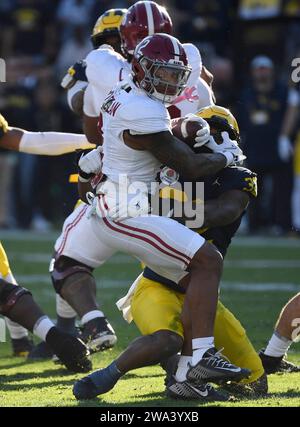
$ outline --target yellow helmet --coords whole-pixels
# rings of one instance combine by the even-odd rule
[[[195,114],[200,117],[206,120],[210,124],[211,133],[214,137],[217,143],[221,143],[222,139],[221,132],[226,131],[228,132],[231,139],[235,139],[239,144],[240,140],[240,134],[238,125],[237,121],[229,109],[216,105],[210,105],[212,106],[205,107],[200,110]]]
[[[6,120],[0,112],[0,139],[8,130],[8,124]]]
[[[112,9],[108,10],[99,17],[96,22],[93,29],[91,37],[94,48],[98,47],[105,42],[105,36],[110,35],[119,35],[119,30],[122,20],[128,10],[119,8],[117,9]]]

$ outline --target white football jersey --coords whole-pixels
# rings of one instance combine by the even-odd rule
[[[109,45],[103,45],[96,50],[91,51],[85,59],[86,65],[86,75],[89,83],[85,92],[83,110],[86,115],[92,117],[98,117],[100,112],[103,101],[111,89],[115,87],[117,83],[121,81],[128,76],[131,70],[131,66],[121,55],[116,52]]]
[[[144,150],[136,150],[125,145],[123,138],[123,131],[128,130],[133,134],[148,134],[166,131],[170,131],[170,117],[163,103],[152,99],[134,85],[130,78],[126,83],[120,83],[111,93],[105,101],[102,108],[103,124],[102,128],[104,141],[103,148],[103,164],[102,171],[112,182],[118,182],[119,174],[126,174],[128,179],[129,183],[139,181],[147,184],[149,191],[151,182],[154,182],[161,165],[159,161],[149,152]]]
[[[172,103],[168,108],[171,118],[182,117],[188,114],[197,112],[201,108],[214,104],[212,91],[205,81],[200,76],[202,68],[202,61],[200,53],[196,46],[190,43],[185,43],[183,46],[189,63],[192,68],[192,71],[187,83],[187,87],[185,89]]]

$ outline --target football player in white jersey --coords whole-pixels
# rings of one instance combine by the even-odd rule
[[[66,82],[72,81],[72,87],[68,92],[69,105],[78,112],[83,111],[84,130],[89,140],[99,144],[100,135],[97,127],[101,106],[106,96],[116,83],[127,78],[131,71],[131,61],[133,50],[139,41],[150,34],[159,32],[171,34],[172,30],[172,21],[166,9],[154,2],[148,1],[141,1],[131,5],[122,22],[117,19],[124,10],[115,9],[105,12],[98,20],[93,31],[98,34],[98,45],[100,33],[100,41],[106,43],[95,50],[91,51],[83,63],[77,65],[71,69],[64,80],[63,86],[67,88]],[[191,44],[183,44],[184,48],[192,68],[185,90],[171,102],[169,108],[170,115],[176,117],[197,111],[200,108],[213,103],[213,94],[206,82],[200,78],[202,67],[201,57],[197,48]],[[86,305],[82,304],[79,313],[73,297],[72,305],[81,318],[87,319],[94,325],[99,315],[95,301],[91,296],[89,299],[85,298]],[[60,295],[58,290],[57,301],[57,309],[59,322],[71,324],[76,314],[73,310]],[[108,45],[109,41],[104,35],[116,35],[116,28],[119,24],[120,28],[124,56],[120,56],[118,47]],[[96,350],[97,344],[97,327],[91,344]],[[91,273],[81,271],[84,280],[85,275],[88,281]],[[81,287],[86,296],[89,291],[88,287]],[[83,298],[73,292],[81,303]],[[78,109],[78,93],[81,100],[80,106]],[[111,338],[107,336],[108,343]],[[53,278],[54,284],[57,279]],[[102,336],[101,341],[106,337]],[[84,97],[80,96],[84,93]]]
[[[86,185],[93,173],[103,172],[105,177],[97,186],[92,206],[83,206],[75,211],[65,222],[62,235],[58,239],[55,246],[57,254],[55,265],[56,274],[62,278],[57,284],[64,292],[63,265],[64,260],[76,260],[92,269],[101,265],[118,250],[131,254],[158,273],[177,283],[187,275],[189,283],[186,295],[184,313],[191,325],[193,340],[193,358],[188,374],[188,379],[195,382],[202,380],[218,382],[230,380],[238,381],[250,374],[249,370],[237,367],[226,361],[214,347],[213,331],[219,284],[222,268],[222,258],[217,250],[197,234],[171,219],[149,214],[148,197],[161,164],[166,164],[189,179],[210,175],[244,158],[236,142],[224,138],[222,145],[215,144],[215,152],[211,154],[195,154],[190,148],[174,137],[170,131],[170,117],[165,106],[173,101],[185,88],[191,71],[183,47],[177,39],[165,34],[156,34],[146,38],[136,47],[132,62],[132,78],[120,83],[107,97],[102,107],[103,123],[103,166],[97,149],[88,154],[88,161],[80,160],[78,165],[85,172],[78,177]],[[93,398],[99,393],[97,372],[75,384],[74,393],[77,398]],[[109,215],[117,209],[121,212],[127,211],[118,221],[112,220]],[[93,155],[98,156],[98,166]],[[127,181],[124,188],[124,176]]]
[[[99,136],[97,125],[101,106],[106,95],[118,81],[125,79],[131,72],[130,62],[134,48],[144,37],[156,33],[163,33],[172,34],[172,21],[165,8],[152,1],[139,1],[129,8],[122,22],[118,22],[122,40],[122,56],[119,50],[107,40],[103,38],[108,31],[112,32],[113,25],[117,25],[116,11],[124,13],[124,9],[115,9],[108,11],[99,18],[102,23],[97,25],[102,36],[102,45],[98,45],[98,49],[91,51],[82,63],[72,66],[62,83],[63,87],[68,88],[70,81],[74,85],[68,91],[69,106],[77,113],[83,113],[83,120],[84,130],[90,142],[99,143]],[[202,64],[201,56],[198,49],[192,43],[184,43],[184,48],[192,69],[186,89],[180,96],[175,99],[169,107],[170,118],[183,116],[197,111],[201,108],[214,103],[212,90],[201,76],[208,77],[211,82],[211,76]]]

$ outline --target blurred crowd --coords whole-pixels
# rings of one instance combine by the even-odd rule
[[[300,227],[300,98],[299,83],[291,79],[293,69],[291,65],[292,59],[300,56],[300,0],[158,0],[157,2],[167,7],[174,24],[174,34],[183,42],[193,42],[200,50],[204,64],[214,75],[213,89],[218,104],[231,108],[238,119],[248,166],[258,173],[259,197],[251,207],[245,224],[245,231],[252,233],[271,233],[275,235],[296,234]],[[0,57],[5,59],[7,83],[0,83],[0,110],[12,125],[30,130],[82,132],[80,120],[68,108],[65,94],[58,84],[70,65],[86,56],[91,49],[90,35],[96,20],[105,10],[116,7],[127,8],[135,2],[126,0],[0,0]],[[60,222],[70,211],[76,198],[76,187],[68,182],[68,175],[75,169],[73,155],[67,155],[53,158],[0,151],[0,228],[13,227],[47,230]]]

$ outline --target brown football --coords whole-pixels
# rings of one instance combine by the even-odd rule
[[[202,125],[199,121],[195,121],[188,117],[184,117],[180,118],[175,118],[171,120],[171,126],[173,135],[179,139],[184,142],[192,148],[195,143],[195,139],[197,132],[202,129]]]

